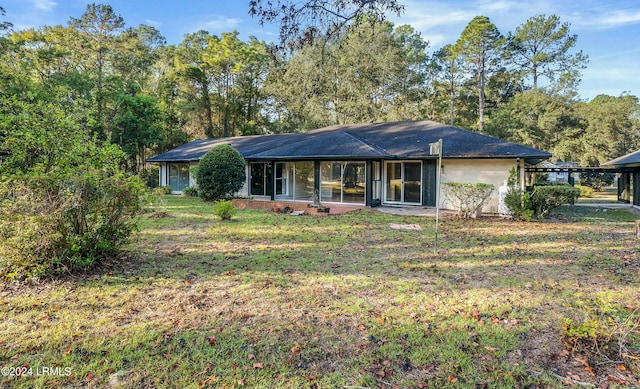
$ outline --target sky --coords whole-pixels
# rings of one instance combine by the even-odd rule
[[[535,15],[557,15],[561,21],[570,23],[570,32],[578,36],[576,47],[589,57],[588,67],[583,71],[579,91],[580,99],[589,100],[600,94],[618,96],[626,92],[640,97],[640,0],[532,0],[526,1],[500,0],[399,0],[405,7],[405,11],[401,16],[389,15],[389,19],[396,25],[409,24],[429,43],[429,51],[434,52],[446,44],[455,42],[468,23],[477,15],[488,16],[504,36]],[[167,40],[168,44],[179,44],[187,33],[205,30],[214,35],[237,30],[242,40],[247,40],[251,35],[268,42],[277,41],[278,26],[266,24],[260,27],[257,19],[248,14],[248,0],[106,0],[94,2],[111,5],[115,12],[123,17],[127,26],[134,27],[144,24],[155,27]],[[11,22],[15,31],[30,28],[39,28],[43,26],[67,25],[70,17],[79,18],[86,9],[87,1],[75,0],[0,0],[0,6],[7,12],[0,20]]]

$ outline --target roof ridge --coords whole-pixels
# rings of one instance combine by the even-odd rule
[[[379,146],[372,143],[353,134],[346,130],[339,130],[339,132],[343,133],[360,142],[363,143],[373,149],[384,154],[386,156],[391,156],[391,154],[389,154],[385,148]]]

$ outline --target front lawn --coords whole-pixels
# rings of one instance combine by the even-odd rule
[[[374,211],[360,211],[324,217],[287,215],[243,209],[228,223],[214,217],[212,206],[192,198],[169,196],[165,213],[144,214],[139,233],[124,257],[89,273],[27,286],[0,285],[0,367],[0,387],[18,388],[71,386],[153,388],[202,387],[329,388],[558,387],[582,384],[616,387],[640,386],[640,285],[639,242],[634,236],[634,215],[628,211],[564,206],[550,221],[525,223],[486,217],[478,220],[441,219],[437,255],[433,255],[434,218],[389,215]],[[388,224],[420,224],[422,231],[391,229]],[[20,378],[6,373],[18,371],[28,373]]]

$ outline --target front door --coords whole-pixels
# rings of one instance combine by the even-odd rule
[[[385,199],[386,203],[411,204],[421,204],[421,173],[422,169],[421,162],[386,162],[385,167],[386,182]]]

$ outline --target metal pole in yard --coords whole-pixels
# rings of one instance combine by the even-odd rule
[[[440,193],[441,181],[442,152],[442,148],[443,140],[439,138],[439,141],[430,144],[430,154],[438,154],[438,164],[436,174],[436,214],[435,231],[434,254],[437,254],[438,238],[439,216]]]

